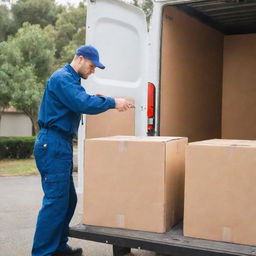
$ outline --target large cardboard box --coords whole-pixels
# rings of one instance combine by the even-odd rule
[[[186,157],[185,192],[184,227],[184,235],[191,237],[214,240],[244,244],[251,245],[256,245],[256,206],[255,202],[256,194],[256,188],[255,184],[256,176],[256,141],[226,140],[215,139],[206,141],[190,143],[187,148]]]
[[[85,144],[85,175],[84,198],[84,211],[83,224],[92,225],[155,232],[165,232],[183,218],[184,190],[185,147],[187,144],[187,138],[175,137],[145,137],[123,136],[116,136],[114,137],[97,138],[87,140]]]

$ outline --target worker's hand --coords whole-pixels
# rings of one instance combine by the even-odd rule
[[[134,108],[134,105],[128,100],[124,98],[120,98],[118,97],[113,99],[115,99],[115,107],[118,111],[122,112],[125,111],[130,108]]]

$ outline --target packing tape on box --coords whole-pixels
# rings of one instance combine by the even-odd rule
[[[227,147],[224,152],[226,157],[228,158],[232,157],[232,156],[234,152],[235,149],[236,151],[236,148],[234,147],[229,146],[231,147]]]
[[[232,242],[232,229],[228,227],[222,227],[222,241],[228,242]]]
[[[123,141],[119,142],[119,152],[121,152],[121,153],[126,151],[127,145],[127,141]]]
[[[116,215],[116,225],[120,228],[124,228],[125,226],[125,216],[120,214]]]

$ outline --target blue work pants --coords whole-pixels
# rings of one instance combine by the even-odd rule
[[[72,137],[54,130],[48,129],[41,129],[35,143],[34,152],[37,167],[41,175],[41,181],[44,194],[42,205],[38,216],[32,251],[32,256],[50,256],[57,251],[64,251],[67,247],[69,224],[74,213],[77,201],[77,197],[73,181],[72,174],[73,162]]]

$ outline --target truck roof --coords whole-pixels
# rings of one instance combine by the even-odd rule
[[[171,0],[167,1],[161,0],[155,0],[156,2],[160,2],[174,5],[188,14],[195,17],[203,22],[224,33],[225,34],[237,34],[252,33],[256,33],[256,0],[189,0]]]

